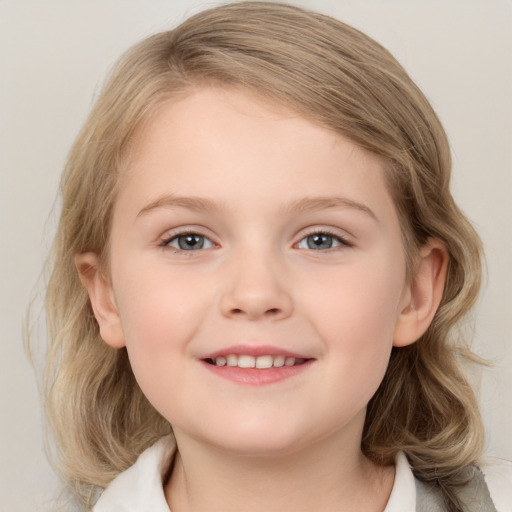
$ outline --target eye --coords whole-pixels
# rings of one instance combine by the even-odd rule
[[[299,249],[322,250],[326,250],[334,248],[341,246],[348,246],[349,244],[344,240],[338,236],[323,232],[318,232],[309,235],[300,240],[298,246]]]
[[[163,242],[162,246],[167,246],[183,251],[193,251],[215,247],[214,246],[213,242],[206,237],[200,234],[196,233],[183,233],[172,237]]]

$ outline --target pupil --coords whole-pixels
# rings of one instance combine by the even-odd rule
[[[201,249],[204,243],[203,237],[199,235],[191,234],[189,235],[185,235],[179,238],[179,243],[180,249],[188,250],[193,249],[191,250]]]
[[[309,247],[312,249],[328,249],[332,247],[332,237],[328,235],[324,234],[315,234],[308,237]]]

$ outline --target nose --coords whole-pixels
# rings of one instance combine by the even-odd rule
[[[290,283],[282,269],[276,263],[273,258],[254,254],[250,256],[240,254],[235,261],[226,262],[228,268],[220,304],[221,313],[227,317],[244,319],[253,321],[261,319],[280,320],[286,319],[291,315],[293,308],[293,303],[290,291]]]

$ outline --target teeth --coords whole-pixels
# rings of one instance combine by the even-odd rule
[[[273,365],[273,360],[272,356],[259,356],[256,360],[256,368],[271,368]]]
[[[227,358],[227,366],[237,366],[238,364],[238,357],[235,355],[228,355]]]
[[[293,366],[297,364],[302,364],[306,360],[302,358],[286,357],[282,355],[275,356],[267,355],[255,357],[248,355],[241,355],[239,356],[232,354],[225,356],[220,356],[214,359],[215,366],[227,366],[233,367],[266,369],[274,367]]]
[[[285,357],[283,356],[277,356],[274,358],[273,365],[275,367],[281,367],[283,366],[285,361]]]
[[[238,367],[243,368],[254,368],[255,366],[255,358],[251,356],[243,355],[239,356],[238,357]]]

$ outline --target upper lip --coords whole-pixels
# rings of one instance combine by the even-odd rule
[[[311,357],[309,356],[274,346],[268,345],[234,345],[200,356],[200,359],[214,359],[218,357],[230,355],[247,355],[255,357],[268,355],[273,356],[279,356],[292,357],[298,359],[311,359]]]

